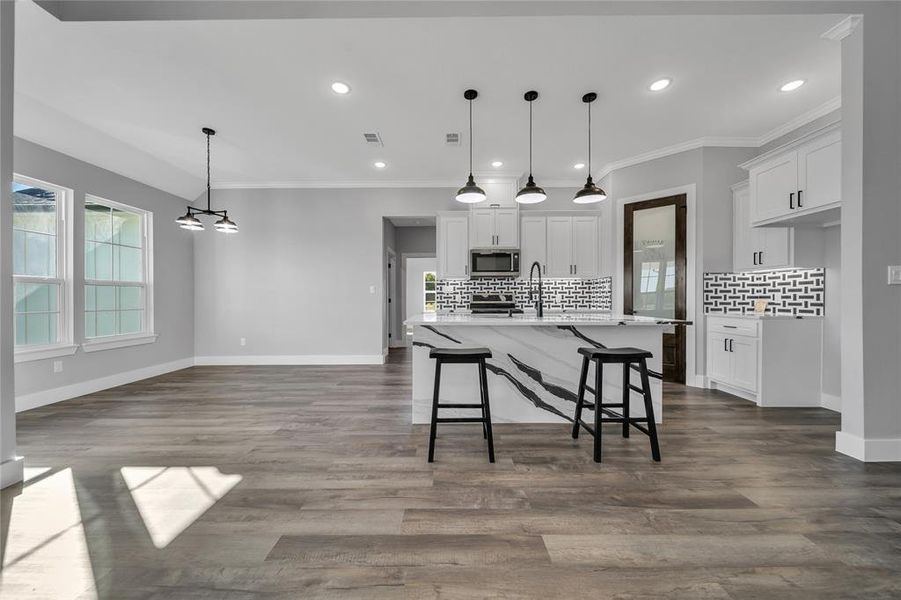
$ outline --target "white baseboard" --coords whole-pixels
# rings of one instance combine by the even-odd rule
[[[383,354],[365,355],[241,355],[219,356],[197,356],[194,360],[194,365],[201,366],[246,366],[269,365],[379,365],[383,363],[387,354],[385,350]]]
[[[821,407],[837,412],[841,413],[841,397],[831,394],[821,393]]]
[[[705,375],[700,375],[697,374],[693,375],[686,375],[686,386],[705,389],[709,387],[707,379]]]
[[[901,438],[872,438],[866,439],[846,432],[838,431],[836,435],[836,451],[864,462],[901,462]]]
[[[727,384],[713,380],[708,379],[709,388],[727,393],[752,402],[759,404],[757,395],[755,393],[731,386]]]
[[[186,358],[170,362],[137,369],[86,381],[23,395],[16,396],[16,412],[20,412],[89,394],[193,366],[194,358]]]
[[[17,457],[0,463],[0,489],[22,482],[24,477],[24,457]]]

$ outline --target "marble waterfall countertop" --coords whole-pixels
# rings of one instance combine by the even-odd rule
[[[567,312],[545,313],[543,317],[539,317],[533,312],[509,316],[504,314],[431,313],[421,314],[407,319],[404,324],[408,326],[424,325],[459,326],[483,326],[487,327],[508,326],[652,326],[683,324],[692,325],[691,321],[614,314],[605,312]]]

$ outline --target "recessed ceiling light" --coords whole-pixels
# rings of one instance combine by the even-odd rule
[[[779,89],[783,92],[790,92],[796,90],[802,86],[806,81],[802,79],[798,79],[786,83],[782,85]]]
[[[498,168],[504,165],[502,161],[493,161],[491,164],[492,167]]]
[[[584,168],[585,167],[585,163],[580,162],[573,165],[573,168],[579,170]]]
[[[651,91],[661,91],[668,87],[673,81],[669,78],[662,78],[650,84],[649,89]]]
[[[331,90],[337,94],[344,95],[350,93],[350,86],[343,82],[337,81],[331,84]]]
[[[373,164],[374,167],[378,169],[382,169],[386,168],[387,164],[386,162],[382,161],[375,161]]]

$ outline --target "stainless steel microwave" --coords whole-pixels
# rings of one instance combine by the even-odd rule
[[[470,253],[470,277],[518,277],[520,273],[520,250],[500,249],[473,249]]]

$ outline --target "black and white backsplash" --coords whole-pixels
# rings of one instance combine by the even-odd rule
[[[604,278],[583,280],[575,279],[543,279],[544,305],[546,310],[612,310],[612,278]],[[480,278],[468,280],[440,280],[436,281],[437,299],[437,309],[440,311],[469,309],[470,297],[475,294],[512,294],[517,307],[525,309],[528,305],[528,281],[509,278]],[[535,287],[537,291],[537,281]]]
[[[767,313],[781,315],[812,316],[824,316],[825,308],[825,270],[821,268],[745,273],[704,273],[704,313],[753,313],[755,300],[764,299],[769,301]]]

